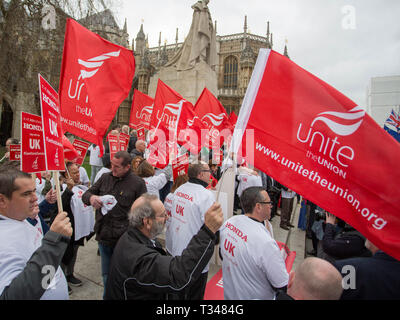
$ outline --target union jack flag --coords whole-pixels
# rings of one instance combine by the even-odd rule
[[[400,143],[400,119],[399,114],[392,110],[391,113],[388,118],[384,124],[384,130],[388,132],[391,135]]]
[[[399,133],[400,129],[400,121],[399,114],[397,113],[392,109],[391,113],[388,119],[386,120],[385,125],[387,124],[392,126],[396,128]]]

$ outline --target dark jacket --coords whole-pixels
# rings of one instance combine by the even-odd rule
[[[143,159],[144,157],[144,153],[139,151],[136,148],[132,150],[130,154],[132,158],[133,159],[138,156],[142,157]]]
[[[335,261],[334,265],[340,272],[345,271],[342,274],[346,283],[351,283],[345,279],[346,276],[350,277],[351,275],[348,268],[342,268],[345,266],[354,266],[355,285],[355,289],[344,289],[340,300],[400,300],[400,261],[393,258],[382,251],[378,251],[371,258],[355,258]]]
[[[156,245],[139,230],[133,227],[129,227],[128,231],[122,236],[114,250],[109,274],[106,289],[105,299],[112,300],[157,300],[166,299],[168,293],[182,293],[186,287],[199,277],[212,256],[214,249],[215,235],[204,225],[195,236],[194,236],[180,256],[175,257],[168,255],[156,240]]]
[[[336,226],[332,224],[326,223],[324,232],[324,236],[322,242],[322,246],[324,253],[330,257],[325,257],[328,261],[332,262],[335,260],[351,258],[356,257],[370,257],[371,255],[370,251],[365,247],[365,237],[359,232],[353,229],[351,230],[346,230],[339,233],[336,232]]]
[[[132,150],[135,149],[135,145],[137,141],[137,136],[133,135],[131,135],[129,141],[127,152],[130,153],[131,153]]]
[[[147,188],[143,179],[129,171],[126,175],[120,178],[112,176],[112,172],[104,174],[101,177],[92,187],[83,194],[82,199],[83,203],[90,206],[90,197],[93,195],[103,196],[104,195],[112,195],[116,198],[117,203],[113,209],[103,216],[100,209],[96,210],[96,220],[94,228],[96,235],[96,240],[105,245],[110,247],[114,247],[121,236],[128,228],[128,214],[134,201],[143,194],[147,192]]]

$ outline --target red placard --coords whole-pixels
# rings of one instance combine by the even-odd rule
[[[120,150],[125,151],[127,150],[130,138],[131,137],[127,134],[121,132],[119,135],[119,138]]]
[[[38,173],[46,170],[46,166],[45,153],[42,129],[42,120],[40,116],[35,115],[23,112],[21,112],[21,170],[27,173]]]
[[[187,154],[185,154],[180,156],[175,160],[174,161],[172,165],[173,173],[173,177],[174,181],[179,175],[184,175],[188,173],[189,161]]]
[[[20,161],[21,159],[21,146],[19,145],[11,145],[9,146],[10,150],[10,154],[9,159],[11,161]]]
[[[112,160],[115,154],[119,151],[120,151],[120,147],[119,140],[118,136],[116,135],[109,134],[108,137],[109,146],[110,154],[110,160]]]
[[[76,160],[76,164],[80,165],[81,166],[83,162],[86,155],[88,149],[90,145],[91,144],[77,139],[75,139],[72,145],[74,146],[79,155],[77,159]]]
[[[44,140],[44,144],[46,160],[46,167],[47,171],[64,171],[65,169],[63,144],[62,143],[62,138],[63,134],[61,126],[61,120],[58,94],[44,78],[38,73],[39,85],[40,101],[42,113],[42,123]]]
[[[137,136],[138,140],[143,140],[143,141],[147,140],[145,138],[145,128],[143,126],[139,125],[136,130],[137,130]]]

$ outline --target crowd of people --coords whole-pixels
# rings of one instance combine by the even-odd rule
[[[187,174],[173,178],[171,164],[161,170],[153,167],[146,159],[146,141],[139,140],[134,133],[130,135],[127,151],[118,151],[111,160],[107,144],[104,155],[100,158],[100,148],[93,144],[89,149],[91,172],[90,179],[84,167],[72,162],[66,162],[66,171],[60,175],[62,212],[58,206],[54,177],[44,172],[40,179],[19,170],[19,163],[8,161],[8,149],[0,165],[0,299],[68,299],[73,286],[82,286],[82,281],[73,274],[79,248],[94,236],[98,244],[104,289],[103,298],[109,300],[145,299],[200,300],[204,298],[210,262],[216,247],[222,264],[224,293],[225,300],[293,300],[400,299],[400,262],[382,251],[351,226],[305,199],[307,210],[306,232],[314,246],[308,257],[294,270],[288,273],[283,257],[275,239],[271,220],[278,216],[280,220],[279,227],[286,231],[296,227],[291,223],[295,197],[301,197],[265,172],[242,165],[237,168],[234,199],[234,215],[225,221],[222,206],[216,196],[216,185],[223,175],[222,168],[212,162],[212,155],[205,161],[191,156]],[[129,126],[111,128],[114,135],[123,132],[129,134]],[[165,245],[160,244],[159,236],[165,232]],[[14,139],[8,139],[6,147],[19,142]]]

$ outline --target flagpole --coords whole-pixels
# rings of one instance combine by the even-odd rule
[[[57,171],[53,171],[53,178],[55,181],[57,197],[58,212],[60,213],[63,212],[63,209],[61,197],[61,191],[59,177],[59,172]]]

